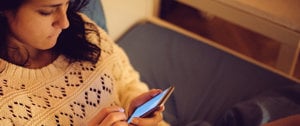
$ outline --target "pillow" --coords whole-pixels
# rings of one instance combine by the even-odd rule
[[[107,31],[106,21],[103,9],[102,4],[100,0],[89,0],[89,2],[86,7],[81,10],[81,11],[94,21],[102,28],[106,31]]]

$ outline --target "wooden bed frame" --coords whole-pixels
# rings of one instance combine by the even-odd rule
[[[178,0],[178,2],[182,3],[212,15],[214,15],[250,30],[276,40],[281,43],[281,45],[276,63],[276,68],[286,73],[291,76],[295,75],[294,74],[296,65],[298,58],[300,47],[300,32],[295,30],[289,23],[282,21],[284,17],[279,17],[283,15],[276,14],[272,14],[265,11],[261,11],[260,8],[268,9],[268,11],[278,11],[278,6],[266,6],[269,1],[251,1],[227,0]],[[297,0],[281,1],[283,0],[276,0],[271,2],[273,4],[280,5],[291,4],[291,5],[299,3]],[[296,8],[284,8],[283,5],[281,9],[290,9],[284,11],[288,12],[298,12],[300,9],[292,10]],[[297,22],[298,18],[294,18],[293,22]],[[298,14],[293,16],[297,17]],[[288,17],[293,17],[292,15]]]
[[[126,0],[122,1],[116,0],[102,0],[102,2],[107,22],[108,31],[113,40],[117,41],[126,31],[139,22],[147,20],[159,25],[176,31],[188,36],[206,43],[214,47],[218,48],[259,66],[298,82],[300,82],[300,80],[293,76],[295,68],[296,62],[299,52],[299,46],[300,34],[267,22],[261,19],[255,18],[252,20],[264,23],[266,27],[265,29],[271,28],[271,31],[279,31],[273,33],[269,31],[263,34],[269,34],[269,36],[274,36],[278,40],[282,42],[280,53],[277,62],[277,70],[251,58],[231,49],[216,43],[203,37],[181,28],[177,26],[162,20],[158,16],[160,9],[160,0]],[[219,5],[215,0],[201,0],[201,2],[198,0],[179,0],[179,1],[194,7],[201,9],[206,8],[199,5],[207,5],[206,9],[211,8],[211,9],[207,11],[217,14],[217,12],[211,11],[216,7],[228,9],[228,7],[223,7]],[[237,19],[229,16],[234,14],[228,14],[232,11],[238,15],[235,16],[247,16],[243,12],[232,10],[223,16],[225,17],[235,19]],[[247,19],[253,17],[248,15]],[[223,15],[221,13],[218,15]],[[139,11],[135,11],[138,9]]]

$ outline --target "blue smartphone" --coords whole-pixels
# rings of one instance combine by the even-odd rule
[[[158,94],[152,98],[135,109],[133,113],[129,117],[127,121],[129,123],[131,123],[132,119],[136,117],[146,117],[150,115],[161,106],[164,104],[174,90],[174,86],[172,86],[166,89],[162,92]]]

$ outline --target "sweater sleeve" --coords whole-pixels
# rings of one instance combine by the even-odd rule
[[[139,74],[132,66],[126,54],[123,49],[116,44],[107,34],[103,29],[96,25],[96,23],[94,22],[85,15],[83,13],[79,13],[85,22],[87,22],[91,24],[93,24],[93,26],[89,25],[85,27],[94,27],[98,33],[94,32],[92,33],[88,33],[86,36],[89,41],[94,44],[95,44],[100,47],[102,51],[101,55],[102,58],[107,56],[108,55],[115,57],[116,61],[115,59],[114,65],[112,70],[114,77],[116,81],[116,86],[115,86],[117,93],[117,99],[119,99],[121,106],[125,108],[126,112],[127,111],[132,99],[145,92],[148,91],[148,86],[144,83],[140,81]]]
[[[115,45],[115,49],[119,60],[118,66],[116,66],[116,69],[119,70],[114,72],[118,73],[120,74],[116,77],[116,78],[118,82],[119,82],[117,87],[118,89],[118,95],[122,106],[127,110],[128,110],[130,104],[132,99],[145,92],[149,90],[148,89],[147,85],[140,81],[139,73],[134,69],[130,63],[130,62],[124,51],[119,46]]]
[[[100,35],[100,41],[96,36],[95,38],[95,34],[91,34],[87,35],[87,39],[88,37],[90,41],[91,42],[101,47],[102,52],[106,52],[104,53],[100,54],[104,56],[108,54],[111,55],[116,59],[112,70],[116,83],[115,87],[117,92],[117,96],[116,96],[119,101],[121,106],[125,109],[126,112],[128,112],[129,107],[132,100],[139,95],[148,91],[149,91],[149,89],[147,85],[140,80],[140,76],[138,72],[134,69],[129,60],[124,50],[113,41],[107,34],[103,29],[96,25],[96,24],[83,14],[81,14],[84,20],[95,25],[97,28],[98,33],[96,34]],[[163,121],[158,125],[161,126],[169,126],[169,124],[164,121]]]

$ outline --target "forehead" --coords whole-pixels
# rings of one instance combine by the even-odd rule
[[[36,5],[48,5],[59,4],[63,4],[68,2],[71,0],[27,0],[25,4]]]

